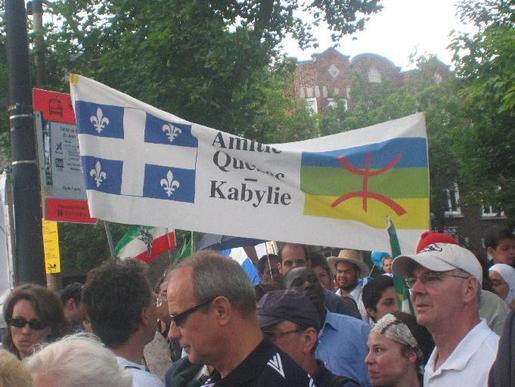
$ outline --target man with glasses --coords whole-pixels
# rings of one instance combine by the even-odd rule
[[[168,338],[177,340],[188,356],[189,363],[210,365],[215,370],[205,386],[310,386],[313,380],[290,358],[269,341],[265,340],[257,321],[254,288],[244,271],[238,263],[213,251],[201,251],[176,266],[170,273],[167,292],[167,299],[171,322]]]
[[[259,302],[257,308],[258,321],[265,335],[275,344],[290,356],[309,374],[313,377],[314,382],[317,387],[333,386],[360,387],[359,383],[350,378],[343,376],[337,376],[327,369],[321,361],[316,359],[315,355],[321,323],[321,317],[312,301],[305,292],[294,289],[267,292]]]
[[[140,263],[131,259],[123,261],[113,259],[105,262],[88,273],[82,299],[91,323],[93,331],[115,355],[120,366],[128,370],[133,376],[133,387],[164,387],[163,382],[147,370],[144,359],[144,346],[153,339],[157,328],[157,313],[156,308],[163,301],[153,293],[147,278],[144,266]]]
[[[464,383],[468,386],[487,386],[488,373],[496,355],[498,336],[489,329],[485,321],[479,317],[479,299],[482,277],[481,265],[470,251],[457,245],[449,243],[434,243],[426,246],[416,255],[396,257],[392,266],[394,274],[404,278],[407,286],[409,287],[418,323],[426,327],[432,335],[436,346],[425,368],[424,379],[424,386],[456,386]]]

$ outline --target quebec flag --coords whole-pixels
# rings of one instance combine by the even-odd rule
[[[77,122],[77,131],[83,142],[94,141],[96,146],[86,147],[86,153],[80,152],[87,189],[117,195],[149,198],[190,203],[195,202],[195,168],[198,146],[198,140],[191,134],[191,125],[164,120],[149,113],[135,108],[80,101],[75,102]]]

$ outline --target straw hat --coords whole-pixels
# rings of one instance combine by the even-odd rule
[[[370,270],[367,264],[363,260],[360,253],[358,251],[349,249],[341,249],[337,257],[332,256],[327,259],[329,265],[334,275],[336,274],[336,265],[341,262],[346,262],[352,264],[358,268],[358,277],[361,278],[368,276]]]

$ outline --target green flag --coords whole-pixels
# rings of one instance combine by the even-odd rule
[[[403,279],[395,275],[394,274],[393,278],[398,304],[401,311],[413,314],[414,313],[413,308],[409,295],[409,291]],[[387,216],[387,232],[388,232],[391,250],[391,256],[395,258],[401,254],[400,246],[397,235],[395,227],[391,219]]]
[[[192,255],[192,235],[188,240],[184,240],[181,249],[177,253],[174,258],[174,260],[173,264],[177,264],[178,263],[182,260]]]

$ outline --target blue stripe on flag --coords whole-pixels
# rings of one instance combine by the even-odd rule
[[[400,153],[401,158],[394,168],[427,168],[426,139],[422,138],[398,138],[375,144],[371,144],[339,150],[324,152],[303,152],[302,157],[302,166],[342,168],[336,157],[345,156],[351,164],[360,169],[364,168],[364,163],[365,159],[364,154],[368,152],[372,153],[372,163],[371,168],[377,169],[385,166]]]
[[[147,113],[146,115],[145,132],[145,142],[192,147],[198,147],[198,142],[197,138],[193,137],[191,133],[191,125],[179,123],[174,123],[162,120],[154,116]]]
[[[185,202],[194,203],[195,187],[195,170],[168,167],[146,164],[145,167],[145,175],[144,179],[143,196],[148,197]]]
[[[77,101],[75,105],[76,118],[77,122],[77,133],[82,134],[88,134],[102,137],[119,138],[124,138],[123,124],[124,108],[117,106],[96,104],[82,101]]]
[[[99,191],[114,194],[121,194],[121,179],[123,166],[123,162],[118,160],[112,160],[104,159],[88,156],[81,156],[81,161],[86,181],[86,189]]]

